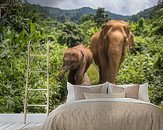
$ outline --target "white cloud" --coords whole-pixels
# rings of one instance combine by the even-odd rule
[[[89,7],[97,9],[99,7],[104,7],[105,9],[105,10],[113,12],[118,14],[129,15],[137,13],[156,4],[158,0],[27,0],[30,1],[32,3],[43,5],[43,6],[58,7],[62,9],[75,9],[83,7]]]

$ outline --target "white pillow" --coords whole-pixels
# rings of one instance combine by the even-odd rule
[[[84,95],[86,99],[99,98],[125,98],[125,93],[107,93],[109,94],[101,93],[84,93]]]
[[[138,98],[140,100],[147,101],[145,102],[150,102],[148,92],[148,83],[143,83],[145,84],[139,84]],[[131,86],[135,84],[131,84],[119,85],[115,85],[111,83],[108,82],[108,92],[112,92],[112,85],[119,87],[121,87],[126,88]]]
[[[92,88],[92,89],[100,87],[102,87],[101,90],[103,93],[107,93],[107,89],[108,85],[107,86],[108,83],[101,84],[97,85],[86,86],[78,85],[72,85],[71,83],[67,82],[67,89],[68,93],[66,103],[72,102],[77,100],[75,94],[75,87],[88,88]],[[83,93],[84,95],[84,90]]]
[[[73,86],[71,83],[67,82],[67,89],[68,93],[66,103],[75,101],[74,87]]]
[[[127,84],[119,85],[113,84],[109,82],[107,82],[108,84],[108,92],[112,92],[112,86],[120,87],[125,88],[133,86],[131,85],[136,85],[134,84]]]
[[[148,102],[150,102],[148,92],[148,83],[143,83],[145,84],[141,84],[139,87],[139,94],[138,99],[141,100]]]

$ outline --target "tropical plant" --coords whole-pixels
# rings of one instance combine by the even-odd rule
[[[84,37],[84,35],[83,35],[81,30],[79,26],[78,27],[75,23],[69,22],[64,23],[66,24],[62,24],[57,27],[57,29],[56,29],[59,34],[58,41],[61,45],[67,45],[68,47],[72,47],[77,45],[83,41]]]
[[[108,13],[107,15],[104,8],[101,8],[99,7],[96,12],[95,17],[94,15],[94,20],[96,24],[98,27],[102,27],[109,19]]]

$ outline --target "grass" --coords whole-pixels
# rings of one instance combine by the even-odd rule
[[[89,77],[91,81],[91,84],[98,84],[99,82],[99,73],[98,68],[94,63],[92,64],[91,64],[87,72]]]

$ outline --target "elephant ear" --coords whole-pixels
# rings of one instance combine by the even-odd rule
[[[103,39],[104,39],[105,36],[110,29],[111,27],[111,25],[107,25],[107,23],[103,28],[100,34],[100,38]]]
[[[129,29],[128,25],[127,27],[124,27],[124,29],[126,36],[126,46],[128,46],[131,50],[134,45],[134,37],[130,30]]]
[[[107,54],[108,44],[109,42],[106,35],[109,31],[111,29],[112,25],[108,24],[106,24],[103,28],[100,34],[101,44],[101,45],[104,49]]]
[[[127,40],[129,48],[132,49],[134,45],[134,37],[132,33],[130,32],[128,39],[128,42]]]
[[[80,60],[80,63],[82,63],[85,58],[85,57],[84,53],[81,49],[80,52],[82,56]]]

